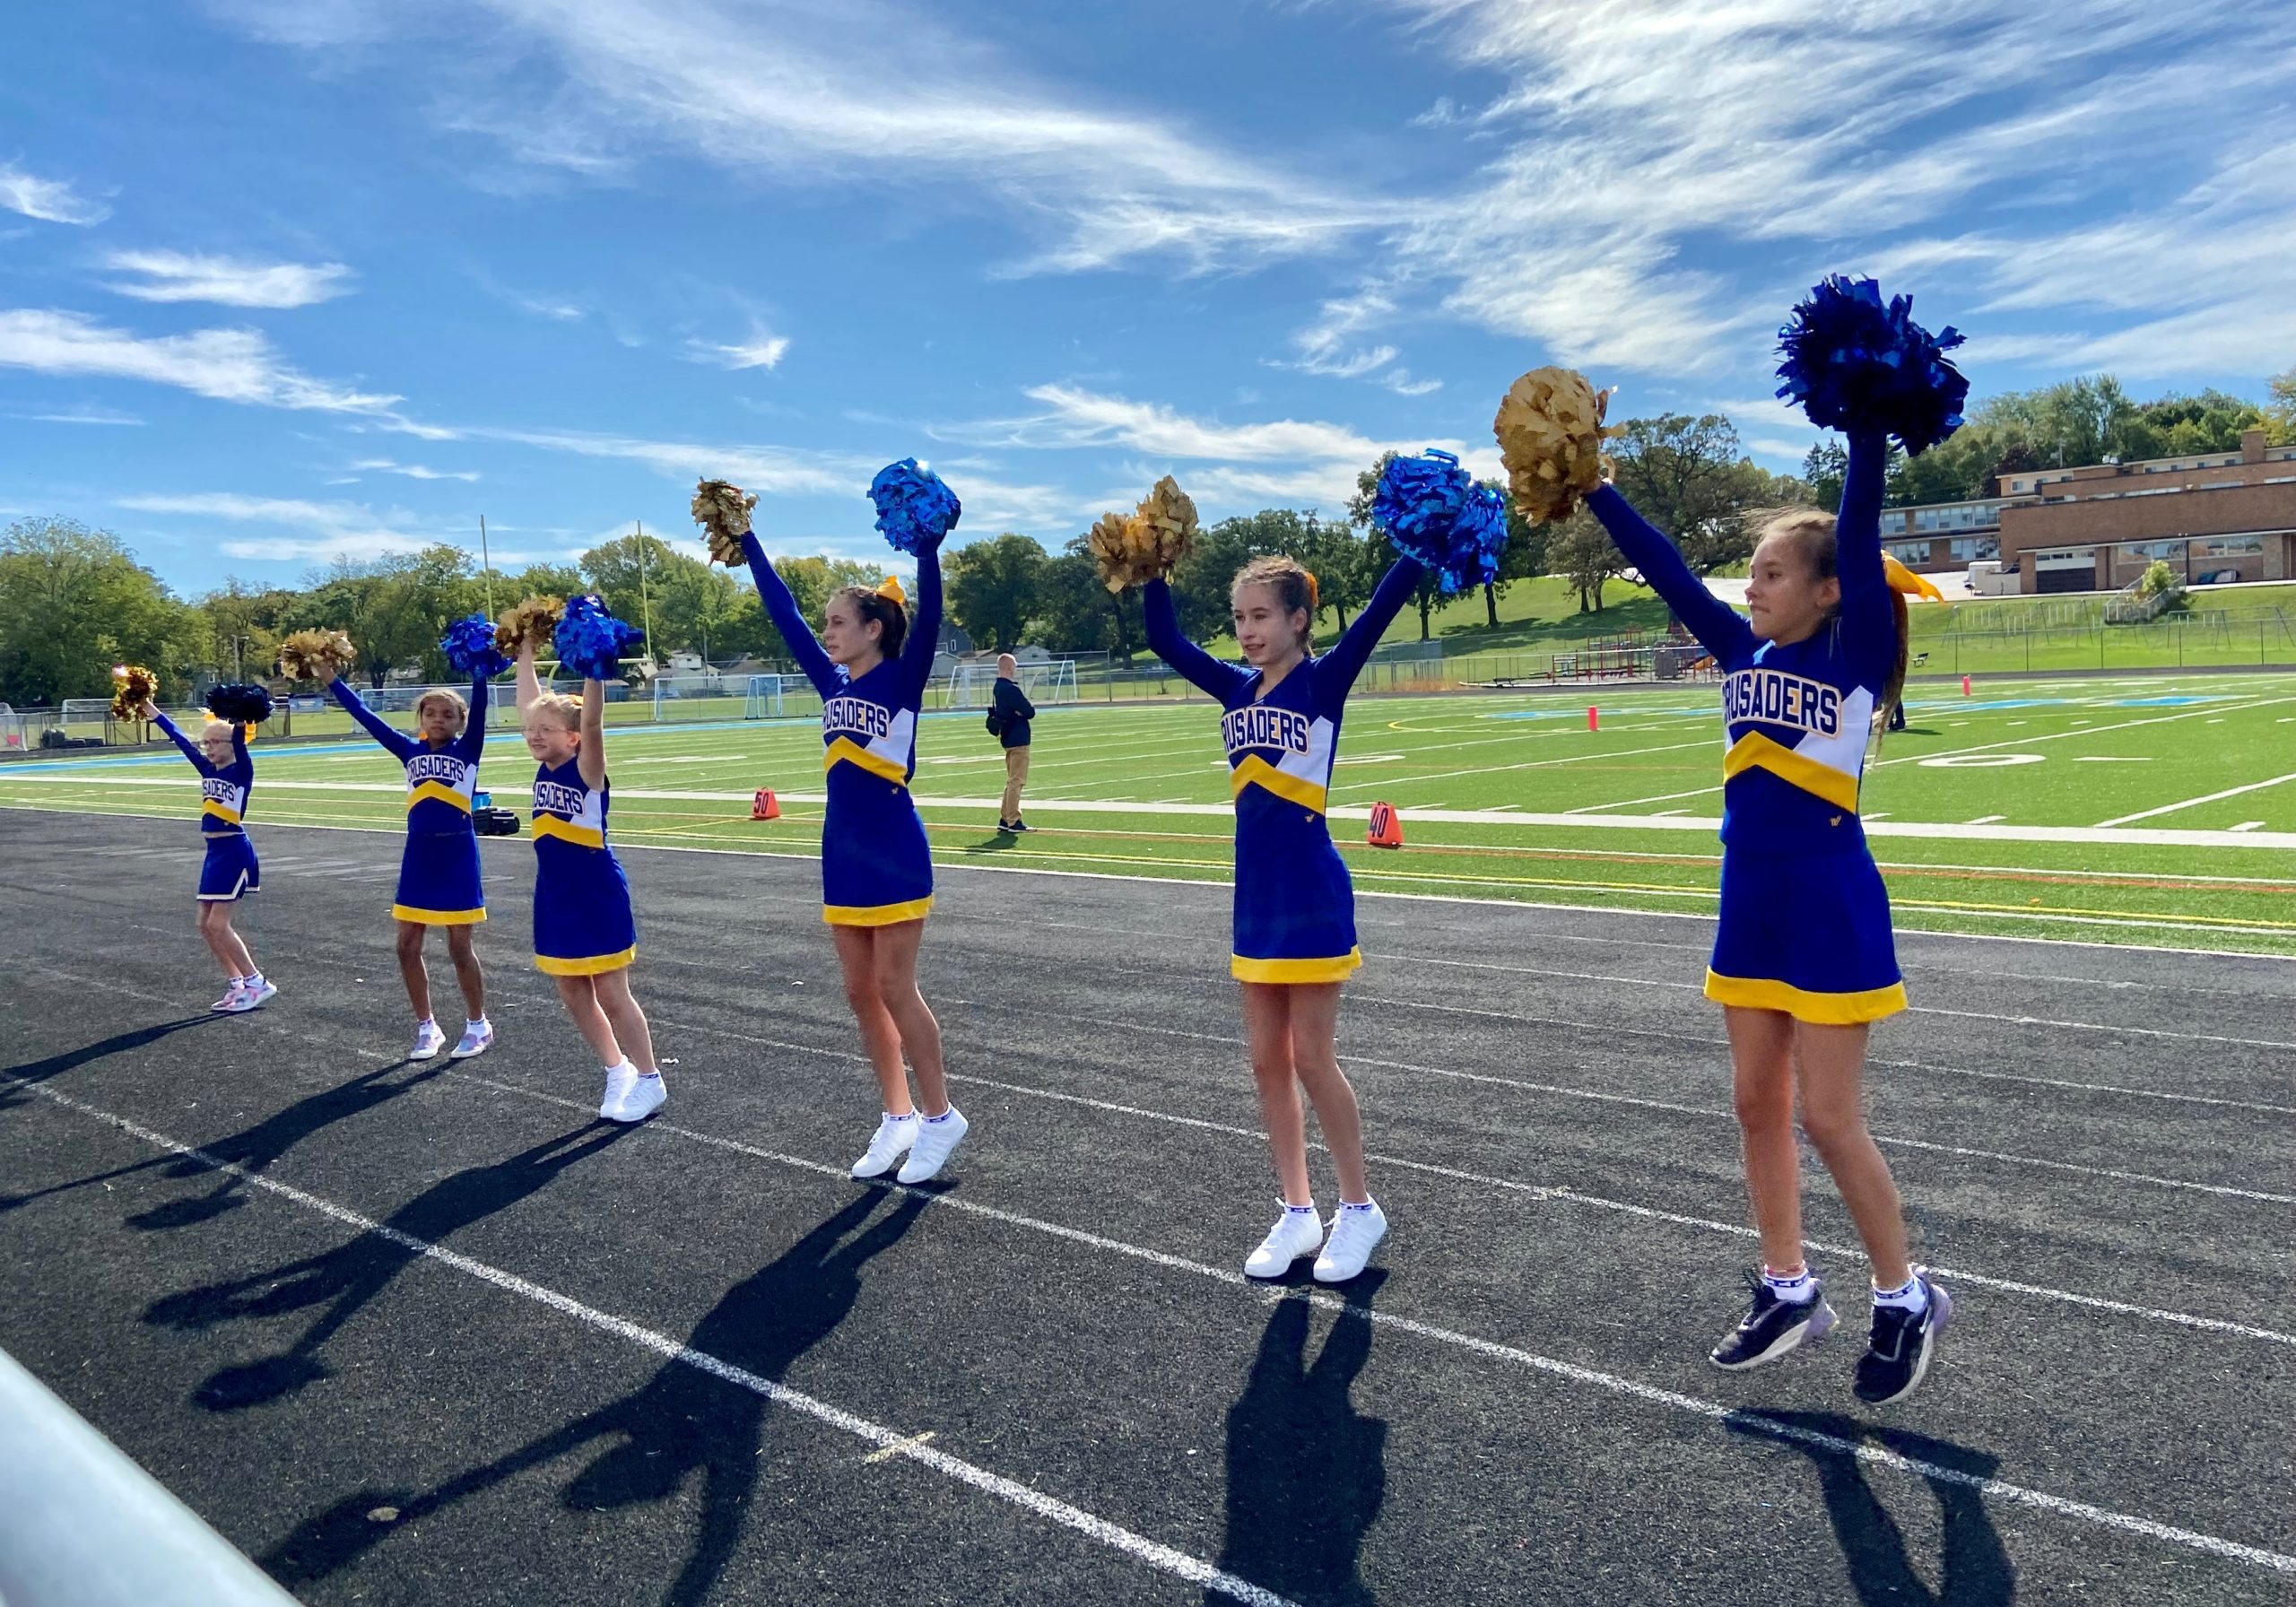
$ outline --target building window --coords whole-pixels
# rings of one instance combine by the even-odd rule
[[[1892,543],[1887,550],[1900,562],[1910,566],[1930,562],[1933,543],[1925,541]]]
[[[2264,551],[2264,539],[2260,536],[2235,536],[2197,540],[2192,543],[2192,552],[2196,558],[2222,558],[2261,555]]]
[[[1954,538],[1952,542],[1950,549],[1952,560],[1958,562],[1997,559],[2001,554],[1997,537],[1987,536]]]

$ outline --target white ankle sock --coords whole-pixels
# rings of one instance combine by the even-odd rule
[[[1805,1304],[1815,1299],[1819,1291],[1818,1281],[1813,1273],[1805,1266],[1801,1272],[1790,1277],[1779,1277],[1764,1266],[1761,1275],[1764,1284],[1778,1299],[1789,1304]]]
[[[1918,1273],[1899,1288],[1885,1290],[1877,1286],[1873,1289],[1873,1302],[1878,1307],[1893,1307],[1906,1309],[1918,1314],[1926,1309],[1928,1303],[1928,1293]]]

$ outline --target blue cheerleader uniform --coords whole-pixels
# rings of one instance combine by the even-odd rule
[[[251,792],[253,769],[242,725],[231,725],[234,760],[220,768],[211,762],[198,743],[187,737],[162,711],[155,722],[199,772],[202,779],[201,827],[205,850],[196,898],[203,902],[230,902],[259,890],[260,864],[242,824]]]
[[[916,765],[917,723],[934,659],[942,614],[942,575],[936,549],[919,554],[918,596],[902,653],[856,678],[831,661],[753,534],[743,541],[763,604],[797,665],[822,696],[827,802],[822,838],[823,919],[832,925],[874,927],[923,919],[931,908],[934,892],[932,864],[925,830],[909,787]]]
[[[591,976],[623,969],[635,961],[637,934],[627,878],[606,840],[609,787],[589,788],[579,775],[578,757],[558,766],[539,767],[535,785],[532,822],[538,868],[533,910],[536,969],[553,976]]]
[[[1722,668],[1726,741],[1720,918],[1704,991],[1723,1004],[1778,1011],[1814,1024],[1857,1024],[1901,1012],[1908,1002],[1894,949],[1888,899],[1858,817],[1859,788],[1875,709],[1896,663],[1896,625],[1878,539],[1886,438],[1853,434],[1838,525],[1839,619],[1810,639],[1786,645],[1757,638],[1745,620],[1707,591],[1669,542],[1606,484],[1587,503],[1627,559],[1704,645]]]
[[[1148,644],[1173,668],[1222,705],[1222,734],[1229,757],[1237,821],[1231,975],[1245,983],[1306,984],[1344,981],[1361,967],[1351,880],[1327,831],[1326,800],[1345,700],[1373,647],[1417,586],[1424,570],[1406,557],[1394,565],[1333,649],[1320,656],[1309,656],[1263,695],[1261,671],[1219,661],[1182,636],[1168,584],[1157,578],[1145,586],[1144,612]]]
[[[473,681],[466,728],[452,744],[439,749],[387,725],[338,676],[328,690],[356,721],[404,767],[407,792],[407,834],[392,913],[396,921],[429,926],[470,925],[487,919],[473,817],[479,764],[483,749],[490,687],[483,678]]]

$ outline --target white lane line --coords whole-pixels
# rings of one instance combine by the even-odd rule
[[[1996,823],[2008,819],[2005,815],[1996,813],[1976,818],[1965,823],[1971,825],[1983,825]]]
[[[2107,829],[2181,811],[2284,784],[2296,778],[2296,771],[2275,777],[2228,789],[2099,822],[2099,829]]]
[[[1160,1570],[1255,1607],[1293,1607],[1286,1599],[1178,1551],[885,1428],[506,1272],[410,1236],[260,1173],[250,1172],[39,1082],[7,1082],[350,1226],[387,1238],[401,1247],[661,1355],[697,1368],[1077,1532]],[[1872,1465],[1976,1491],[1982,1496],[2284,1574],[2296,1575],[2296,1557],[1906,1456],[1860,1440],[1848,1439],[1364,1306],[1321,1291],[1293,1291],[1283,1296],[1434,1342],[1696,1417],[1740,1431],[1808,1445]],[[958,1211],[1247,1290],[1257,1301],[1265,1291],[1235,1273],[974,1202],[875,1179],[865,1186],[918,1195],[931,1208]],[[657,1116],[648,1128],[851,1184],[848,1169],[663,1124]],[[587,1115],[590,1107],[574,1100],[529,1094],[547,1103]],[[531,1092],[458,1073],[465,1080],[515,1092]]]
[[[2233,825],[2227,830],[2237,832],[2246,832],[2257,830],[2264,826],[2266,822],[2262,821],[2247,821]]]
[[[2183,1032],[2169,1029],[2103,1024],[2026,1016],[2006,1016],[1983,1012],[1963,1011],[1935,1006],[1919,1008],[1923,1013],[1982,1021],[1991,1023],[2073,1029],[2192,1042],[2288,1050],[2296,1050],[2296,1041],[2257,1039],[2221,1035]]]
[[[2156,954],[2205,958],[2275,967],[2296,963],[2296,956],[2156,943],[2108,942],[1973,931],[1947,932],[1909,926],[1897,933],[1900,941],[1932,940],[1959,943],[2004,943],[2092,950],[2120,956]],[[1605,904],[1358,888],[1355,898],[1401,902],[1463,905],[1489,909],[1584,916],[1611,916],[1647,920],[1713,922],[1713,914]],[[938,866],[941,871],[1217,889],[1233,885],[1225,878],[1091,871],[957,860]],[[2296,846],[2296,833],[2238,836],[2218,832],[2096,832],[2092,829],[2002,828],[1922,828],[1901,830],[1898,835],[1920,835],[1932,830],[1984,837],[2019,838],[2022,834],[2057,830],[2083,831],[2091,838],[2151,842],[2156,838],[2205,838],[2214,842]],[[2172,923],[1990,911],[1979,917],[2164,931],[2251,933],[2254,929],[2183,922]],[[743,856],[818,864],[818,852],[717,848],[700,843],[621,842],[617,851]],[[396,824],[343,824],[310,821],[257,821],[263,832],[298,830],[341,831],[404,839],[404,828]],[[1718,821],[1661,821],[1652,817],[1582,818],[1567,822],[1575,825],[1694,825],[1711,830]],[[182,814],[104,807],[96,812],[112,817],[180,821]],[[0,801],[0,812],[57,813],[53,808]],[[1543,934],[1561,942],[1632,942],[1639,940]],[[181,849],[123,847],[113,851],[181,858]],[[1167,812],[1231,815],[1231,809],[1189,806]],[[1536,816],[1492,815],[1497,821],[1540,823]],[[1368,810],[1337,810],[1334,818],[1368,818]],[[1874,829],[1869,836],[1891,835],[1895,823]],[[404,795],[403,785],[371,789]],[[1661,945],[1692,951],[1704,952],[1702,945]],[[1713,898],[1715,893],[1686,890],[1683,896]],[[1117,810],[1124,805],[1074,805]],[[804,801],[781,794],[784,803]]]
[[[2115,763],[2152,762],[2153,756],[2076,756],[2073,762]]]
[[[1253,1607],[1297,1607],[1289,1599],[1036,1490],[928,1446],[926,1436],[904,1434],[501,1269],[413,1236],[328,1200],[222,1159],[41,1083],[10,1078],[5,1083],[106,1124],[137,1140],[201,1165],[503,1290],[561,1314],[603,1333],[684,1365],[868,1442],[883,1455],[909,1460],[1099,1542],[1157,1570]],[[587,1106],[552,1100],[587,1113]],[[836,1174],[836,1168],[815,1166],[809,1168]]]

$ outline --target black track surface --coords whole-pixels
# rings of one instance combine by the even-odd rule
[[[189,923],[196,845],[186,824],[4,812],[0,844],[16,930],[0,1017],[0,1342],[238,1544],[310,1603],[1183,1603],[1206,1593],[1120,1548],[548,1304],[543,1290],[653,1332],[1300,1603],[2288,1603],[2296,1574],[2125,1522],[2134,1518],[2287,1557],[2296,1540],[2296,964],[1909,935],[1902,947],[1918,1005],[1876,1033],[1870,1105],[1928,1260],[1948,1269],[1960,1313],[1930,1387],[1902,1408],[1865,1411],[1847,1387],[1866,1313],[1859,1262],[1822,1253],[1845,1328],[1816,1351],[1744,1377],[1706,1367],[1751,1261],[1718,1013],[1697,995],[1708,927],[1694,920],[1367,897],[1359,908],[1368,956],[1342,1024],[1395,1237],[1345,1301],[1247,1286],[1237,1271],[1273,1211],[1228,978],[1224,888],[946,871],[923,968],[973,1133],[942,1186],[925,1193],[844,1180],[876,1116],[804,861],[628,850],[643,927],[636,986],[671,1065],[667,1110],[634,1132],[592,1121],[600,1078],[527,955],[528,846],[486,842],[494,920],[482,930],[501,1047],[468,1065],[401,1061],[408,1024],[385,916],[399,845],[387,835],[258,827],[265,886],[242,923],[282,995],[251,1017],[209,1018],[217,977]],[[1836,1197],[1813,1175],[1807,1231],[1823,1246],[1856,1243]],[[121,1121],[301,1193],[294,1197],[162,1150]],[[2072,1511],[1972,1487],[1972,1475],[2082,1505]],[[526,1281],[507,1288],[424,1244]],[[440,1018],[459,1003],[436,957]]]

